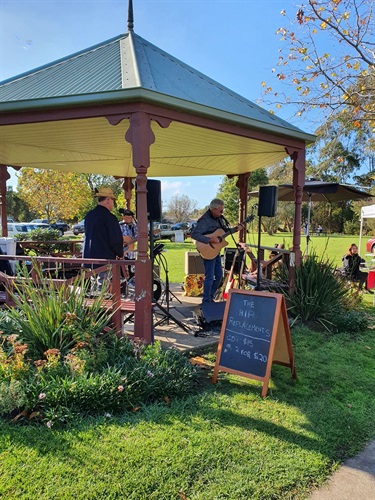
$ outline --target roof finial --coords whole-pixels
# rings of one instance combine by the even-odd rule
[[[128,32],[133,32],[134,24],[133,9],[133,5],[132,0],[129,0],[128,9],[128,23],[127,21]]]

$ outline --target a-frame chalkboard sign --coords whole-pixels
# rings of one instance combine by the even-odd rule
[[[296,371],[294,363],[294,357],[284,295],[275,293],[230,289],[223,320],[212,382],[216,383],[219,370],[258,380],[263,382],[262,397],[266,397],[273,363],[280,364],[291,368],[292,378],[296,378]]]

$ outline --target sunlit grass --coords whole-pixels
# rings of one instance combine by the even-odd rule
[[[373,328],[353,339],[349,334],[330,336],[305,329],[292,330],[298,379],[294,381],[288,368],[277,366],[273,368],[268,398],[260,398],[260,382],[222,373],[216,386],[210,383],[211,371],[202,371],[205,380],[195,395],[173,400],[168,404],[147,406],[135,413],[127,413],[116,419],[109,416],[78,421],[65,430],[56,430],[32,425],[23,427],[2,421],[0,425],[0,497],[9,499],[92,498],[122,498],[138,500],[187,498],[191,500],[221,498],[233,499],[302,498],[310,488],[322,482],[343,459],[356,453],[375,435],[375,373],[374,362],[375,340]]]

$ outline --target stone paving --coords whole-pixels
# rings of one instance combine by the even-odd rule
[[[189,297],[185,296],[181,284],[170,284],[169,305],[169,311],[170,317],[166,317],[156,306],[154,321],[155,326],[154,331],[154,340],[160,341],[163,346],[176,348],[182,351],[192,351],[218,345],[220,330],[217,328],[203,332],[199,326],[194,316],[194,311],[196,311],[201,303],[201,297]],[[124,332],[131,336],[133,332],[133,323],[129,322],[124,324]],[[160,303],[164,309],[167,309],[166,298],[162,295]],[[185,328],[180,327],[181,323]]]

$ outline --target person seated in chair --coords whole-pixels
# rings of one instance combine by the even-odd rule
[[[363,286],[367,292],[367,273],[360,270],[360,265],[366,261],[358,255],[358,249],[357,245],[353,243],[350,246],[347,252],[342,259],[343,265],[343,274],[351,281],[358,282],[358,286],[359,290],[363,290]]]
[[[273,257],[277,256],[280,252],[277,251],[277,249],[284,249],[285,247],[285,245],[283,244],[275,244],[274,248],[276,249],[274,250],[272,250],[269,255],[269,259],[267,260],[271,260]]]

